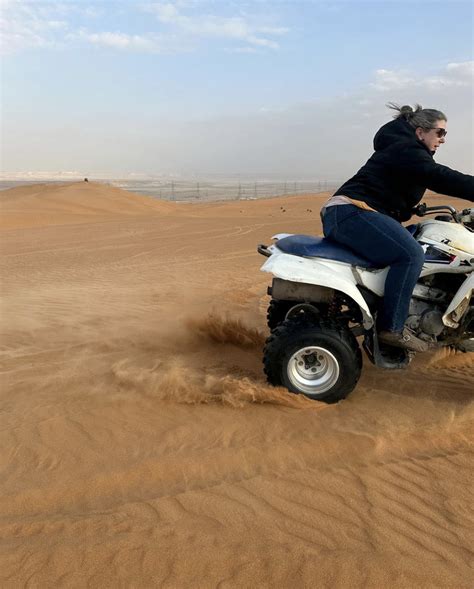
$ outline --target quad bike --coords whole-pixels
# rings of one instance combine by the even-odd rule
[[[264,369],[269,383],[326,403],[333,403],[345,398],[356,386],[362,370],[361,346],[374,366],[386,369],[401,369],[408,365],[415,353],[380,343],[377,336],[376,316],[383,294],[388,268],[379,268],[343,246],[324,238],[304,235],[279,234],[274,236],[272,246],[259,245],[257,251],[268,258],[260,269],[273,275],[272,285],[267,290],[271,297],[266,320],[271,331],[264,348]],[[443,211],[448,213],[406,227],[425,250],[425,262],[411,299],[406,326],[432,348],[450,346],[465,352],[474,351],[474,208],[459,211],[447,205],[429,207],[422,203],[413,212],[421,217]]]

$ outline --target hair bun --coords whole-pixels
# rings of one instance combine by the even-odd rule
[[[423,107],[419,104],[415,104],[414,110],[410,105],[406,105],[400,106],[396,103],[390,102],[385,105],[389,108],[396,111],[398,113],[394,117],[395,119],[402,118],[409,122],[413,125],[413,120],[417,115],[423,111]],[[438,118],[444,118],[445,120],[445,115],[439,111],[438,112],[442,115]]]
[[[400,108],[400,114],[406,118],[412,118],[414,114],[413,108],[412,107],[408,105],[405,105]]]

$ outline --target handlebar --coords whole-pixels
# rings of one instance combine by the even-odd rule
[[[441,205],[428,207],[425,202],[420,204],[412,210],[416,215],[422,217],[428,214],[433,212],[448,211],[454,216],[457,212],[455,208],[451,206],[447,205]]]
[[[435,213],[443,211],[448,211],[456,223],[472,223],[474,220],[474,208],[467,208],[462,210],[458,212],[454,207],[447,205],[441,205],[428,207],[425,203],[421,203],[421,204],[414,208],[413,213],[420,217],[422,217],[428,214]]]

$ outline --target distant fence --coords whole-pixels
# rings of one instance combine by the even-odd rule
[[[169,182],[149,181],[110,181],[109,183],[129,191],[143,194],[166,200],[178,201],[250,200],[288,195],[325,192],[334,190],[341,184],[337,182],[324,180],[325,181],[296,181],[274,182],[261,181],[247,182],[234,181],[220,182],[207,182],[173,181]]]

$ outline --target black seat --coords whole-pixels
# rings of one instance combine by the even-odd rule
[[[285,253],[297,256],[306,257],[313,257],[329,259],[346,263],[355,266],[374,269],[379,267],[378,266],[355,253],[349,249],[337,243],[325,238],[302,235],[292,235],[277,241],[276,246]]]

